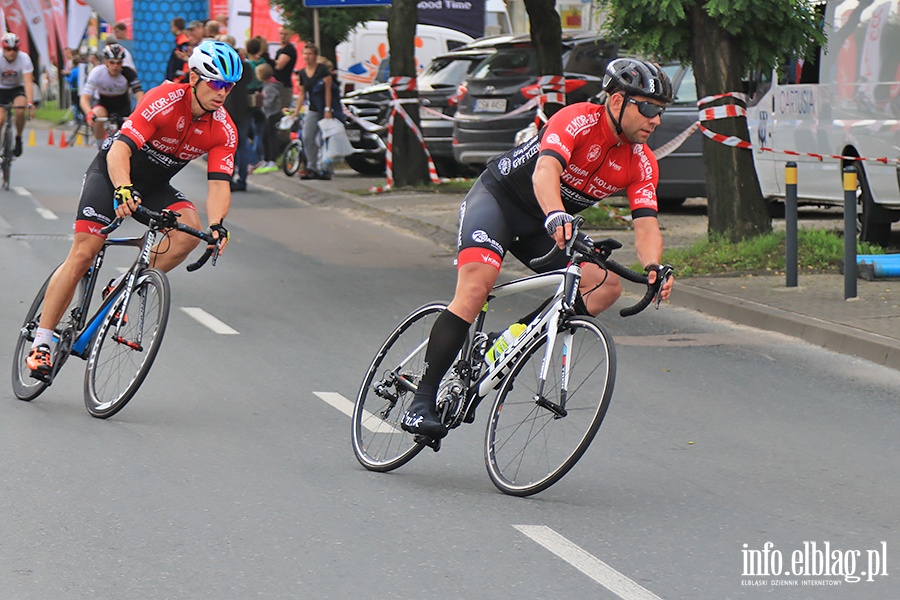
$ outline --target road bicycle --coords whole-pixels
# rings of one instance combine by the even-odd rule
[[[11,165],[15,158],[13,150],[14,146],[15,126],[10,109],[21,110],[27,110],[26,106],[13,106],[10,104],[1,104],[0,108],[4,109],[6,113],[6,118],[0,131],[0,178],[2,178],[2,190],[10,190]]]
[[[486,396],[498,390],[488,417],[484,445],[485,463],[492,482],[507,495],[527,496],[543,491],[561,479],[577,462],[595,437],[611,402],[616,372],[615,344],[604,324],[588,314],[578,291],[583,263],[593,263],[634,282],[647,285],[647,292],[636,305],[620,310],[622,317],[636,314],[654,302],[659,306],[659,289],[672,274],[672,267],[663,267],[655,283],[610,259],[611,252],[622,245],[611,238],[596,243],[578,230],[584,219],[576,216],[572,237],[565,251],[570,260],[568,267],[496,285],[471,329],[462,349],[438,388],[437,405],[441,421],[450,429],[475,421],[475,409]],[[441,442],[402,431],[401,419],[425,370],[424,355],[434,321],[448,304],[434,301],[419,308],[401,321],[382,345],[369,366],[356,399],[352,416],[352,447],[359,462],[370,471],[387,472],[406,464],[427,446],[439,451]],[[536,314],[516,340],[492,365],[484,361],[491,337],[484,329],[488,306],[494,299],[556,285],[556,293],[532,314]],[[530,262],[536,270],[554,258],[559,249]]]
[[[92,416],[105,419],[119,412],[135,394],[147,375],[160,348],[167,324],[170,307],[170,287],[165,273],[150,267],[152,249],[158,238],[172,230],[181,231],[207,242],[207,249],[196,262],[187,266],[188,272],[200,268],[211,258],[214,266],[218,256],[219,245],[212,235],[177,222],[178,213],[170,210],[152,211],[139,205],[134,214],[146,220],[147,231],[139,237],[107,238],[103,247],[78,285],[72,302],[55,330],[55,349],[52,356],[52,370],[47,377],[38,377],[26,366],[25,361],[39,324],[45,295],[50,279],[46,280],[31,305],[17,338],[12,367],[12,387],[17,398],[28,402],[40,395],[52,382],[71,354],[87,361],[84,382],[85,407]],[[89,317],[90,306],[107,250],[119,246],[140,248],[139,254],[121,281],[101,299],[99,308]],[[122,219],[117,219],[100,231],[108,235],[121,224]]]

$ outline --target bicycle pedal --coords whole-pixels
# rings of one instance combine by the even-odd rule
[[[441,440],[436,440],[427,436],[421,435],[417,435],[413,437],[415,443],[430,447],[436,452],[440,451],[441,444]]]
[[[31,378],[32,378],[48,385],[52,384],[52,374],[48,373],[42,373],[35,371],[31,371],[30,374]]]
[[[115,342],[125,345],[134,350],[139,351],[143,350],[142,346],[136,342],[130,341],[123,338],[119,336],[113,338]]]

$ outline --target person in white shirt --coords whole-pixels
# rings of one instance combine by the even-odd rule
[[[14,108],[16,132],[15,144],[13,152],[15,156],[22,156],[22,134],[26,118],[26,110],[30,111],[30,116],[34,117],[34,69],[32,61],[28,55],[19,51],[20,39],[15,33],[7,33],[2,36],[2,58],[0,58],[0,105],[10,105]],[[5,108],[0,107],[0,127],[5,122],[8,115]]]

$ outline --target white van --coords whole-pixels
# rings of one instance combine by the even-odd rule
[[[756,92],[747,111],[756,169],[763,192],[766,197],[781,197],[785,194],[784,179],[786,161],[798,163],[798,193],[801,199],[824,204],[843,204],[842,168],[855,164],[858,168],[857,212],[861,239],[881,244],[889,242],[891,222],[900,220],[900,59],[900,0],[877,0],[866,2],[855,0],[829,0],[823,7],[828,44],[818,59],[776,71],[755,82]],[[860,157],[887,161],[834,159],[828,156]],[[800,152],[800,156],[760,150],[764,147],[774,150]],[[824,155],[821,160],[808,154]]]
[[[384,69],[389,53],[389,46],[386,21],[369,21],[360,24],[350,35],[348,40],[336,46],[336,55],[339,78],[344,86],[364,87],[373,84],[380,67]],[[435,56],[448,52],[473,41],[472,36],[447,28],[419,24],[416,29],[415,46],[415,57],[418,64],[417,71],[421,72]]]

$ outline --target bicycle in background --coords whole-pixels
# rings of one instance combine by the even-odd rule
[[[15,125],[11,110],[25,110],[29,107],[23,106],[13,106],[10,104],[2,104],[0,107],[6,111],[6,118],[0,131],[0,179],[2,179],[2,190],[10,190],[11,167],[15,158],[14,151]]]
[[[117,413],[130,401],[146,377],[160,348],[167,324],[170,307],[170,290],[166,273],[149,267],[152,250],[159,236],[170,230],[185,232],[210,244],[198,261],[186,267],[189,272],[199,268],[211,258],[214,266],[218,255],[219,245],[211,234],[194,229],[177,222],[178,213],[168,210],[157,212],[138,206],[134,214],[148,218],[147,231],[140,237],[109,238],[80,282],[72,302],[56,329],[56,345],[51,362],[53,371],[45,378],[38,377],[24,364],[40,321],[44,297],[50,278],[45,282],[32,303],[17,338],[12,367],[12,387],[17,398],[29,402],[38,396],[50,385],[71,354],[87,361],[84,383],[84,399],[87,410],[92,416],[105,419]],[[90,316],[90,307],[106,252],[109,248],[122,246],[140,248],[139,254],[125,276],[116,287],[103,297],[97,310]],[[121,217],[103,229],[102,233],[109,234],[122,223]]]
[[[596,243],[578,230],[584,219],[578,216],[573,223],[573,235],[565,251],[571,262],[566,268],[514,280],[494,287],[484,308],[474,322],[463,348],[441,383],[437,395],[438,415],[449,430],[474,421],[476,408],[483,399],[497,390],[488,418],[484,444],[485,463],[492,482],[507,495],[526,496],[543,491],[561,479],[580,459],[597,433],[611,402],[616,374],[615,344],[605,325],[584,311],[579,291],[582,264],[590,262],[648,288],[640,302],[619,312],[622,316],[633,316],[651,304],[662,286],[673,271],[666,265],[653,285],[645,277],[609,259],[612,251],[622,246],[611,238]],[[434,301],[417,309],[399,323],[375,355],[358,392],[352,416],[352,446],[357,459],[366,469],[385,473],[406,464],[428,445],[438,452],[441,442],[401,430],[401,419],[425,370],[424,357],[433,323],[448,304]],[[512,344],[490,364],[485,361],[490,339],[484,328],[488,305],[493,299],[556,285],[556,292]],[[531,262],[533,269],[548,263],[560,250],[555,246],[552,252]]]

